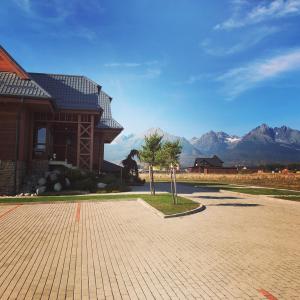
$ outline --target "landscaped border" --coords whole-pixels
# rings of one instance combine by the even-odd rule
[[[206,209],[206,206],[199,203],[199,205],[197,208],[190,210],[178,213],[172,214],[164,214],[141,198],[138,198],[137,201],[148,208],[152,210],[154,213],[163,218],[169,218],[180,217],[189,215],[197,213],[202,211]]]
[[[149,204],[157,212],[159,211],[164,216],[171,217],[187,215],[203,210],[203,208],[199,206],[198,202],[188,198],[182,197],[178,197],[179,204],[174,206],[171,194],[166,193],[160,194],[159,193],[155,196],[147,194],[105,194],[94,195],[60,196],[48,196],[26,197],[22,198],[18,197],[0,198],[0,205],[33,204],[67,203],[75,203],[87,201],[124,201],[128,200],[135,201],[140,198],[145,202]]]
[[[179,213],[168,215],[164,215],[164,218],[170,218],[186,216],[198,213],[204,211],[206,208],[206,206],[201,204],[200,203],[199,207],[192,210],[187,211],[185,212]]]

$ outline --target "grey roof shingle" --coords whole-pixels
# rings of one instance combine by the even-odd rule
[[[63,109],[96,110],[100,110],[98,98],[98,85],[87,78],[83,76],[53,74],[33,73],[29,73],[32,79],[49,92],[53,98],[58,108]]]
[[[0,95],[13,96],[25,97],[40,98],[47,98],[47,99],[51,98],[51,95],[35,82],[36,81],[30,80],[26,80],[22,79],[15,74],[14,73],[4,72],[0,72]]]
[[[107,119],[101,118],[101,119],[97,125],[97,128],[103,128],[103,129],[105,128],[110,129],[108,128],[115,129],[123,129],[123,128],[117,121],[112,118],[111,119]]]
[[[106,128],[119,129],[123,129],[123,127],[116,121],[112,118],[111,110],[111,106],[110,101],[111,103],[111,97],[108,96],[105,92],[101,91],[100,90],[99,97],[99,104],[103,110],[103,113],[101,118],[98,124],[97,125],[98,128]]]
[[[30,77],[30,80],[25,80],[12,73],[4,72],[0,72],[0,95],[18,96],[44,98],[52,99],[58,109],[87,110],[104,110],[101,119],[97,125],[97,128],[110,129],[118,129],[122,130],[123,128],[119,123],[112,118],[111,109],[111,97],[101,90],[101,87],[97,84],[84,76],[54,74],[34,73],[28,73]]]

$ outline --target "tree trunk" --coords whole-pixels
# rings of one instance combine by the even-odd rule
[[[152,194],[152,184],[151,169],[151,165],[149,165],[149,178],[150,190],[151,196]]]
[[[176,170],[177,169],[173,168],[173,173],[174,171],[173,175],[174,187],[175,199],[175,203],[178,204],[177,193],[177,189],[176,174]]]
[[[151,193],[154,197],[155,196],[155,192],[154,177],[153,172],[153,168],[152,164],[150,168],[151,172],[150,170],[151,178],[151,189],[152,189]]]
[[[175,197],[174,193],[173,178],[173,171],[172,166],[170,170],[171,184],[171,191],[173,202],[174,205],[175,203]]]

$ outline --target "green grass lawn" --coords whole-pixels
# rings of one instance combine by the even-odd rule
[[[300,196],[276,196],[276,198],[284,200],[297,201],[299,201],[300,203]]]
[[[177,205],[172,204],[172,198],[171,194],[159,194],[155,196],[147,195],[140,195],[139,199],[140,198],[141,198],[149,204],[158,210],[167,215],[169,214],[173,214],[188,211],[196,208],[200,205],[199,204],[189,199],[181,197],[178,197],[178,204],[175,204]]]
[[[166,215],[171,214],[183,212],[197,208],[200,204],[183,197],[178,197],[178,204],[174,205],[172,202],[172,198],[171,194],[158,194],[154,196],[142,194],[128,194],[124,195],[120,194],[121,195],[87,195],[81,196],[77,195],[59,196],[50,196],[28,197],[29,198],[21,197],[12,197],[0,198],[0,203],[19,203],[42,202],[46,202],[75,201],[84,200],[103,201],[112,200],[116,201],[129,200],[140,198],[142,199],[152,206]]]
[[[226,187],[222,187],[222,189],[230,191],[248,194],[255,195],[296,195],[300,196],[300,192],[284,190],[275,189],[257,188],[249,188],[245,187],[245,188],[240,187],[236,187],[224,186]]]

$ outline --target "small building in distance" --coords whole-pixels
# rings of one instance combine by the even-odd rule
[[[211,157],[206,157],[196,158],[194,164],[194,166],[189,168],[189,172],[195,173],[214,174],[234,174],[238,173],[238,172],[237,168],[233,167],[225,167],[223,166],[224,162],[216,155],[215,155]]]
[[[209,157],[197,158],[195,160],[194,167],[209,168],[222,168],[224,163],[218,156],[214,155],[213,157]]]

